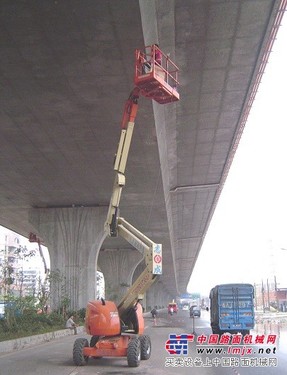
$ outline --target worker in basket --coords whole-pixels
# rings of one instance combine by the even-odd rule
[[[142,66],[142,72],[143,74],[147,74],[151,72],[152,69],[153,59],[154,56],[154,64],[157,66],[161,66],[162,64],[162,53],[159,48],[159,46],[158,44],[154,44],[152,47],[151,54],[151,60],[147,61],[144,62]]]

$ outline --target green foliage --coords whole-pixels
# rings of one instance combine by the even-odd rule
[[[70,300],[71,281],[68,282],[66,276],[58,269],[47,274],[44,282],[39,278],[38,283],[33,290],[33,295],[24,295],[25,291],[23,288],[23,278],[21,279],[15,270],[14,265],[9,263],[8,259],[2,266],[0,274],[4,292],[3,299],[5,303],[5,318],[0,320],[0,341],[54,331],[65,328],[65,323],[69,315],[73,315],[75,321],[78,325],[84,322],[85,314],[85,308],[78,311],[71,311],[71,298]],[[26,248],[18,247],[13,254],[19,259],[27,259],[35,255],[35,250],[30,251]],[[45,307],[50,303],[59,310],[47,315],[48,310]],[[17,298],[14,294],[13,284],[19,282],[20,287]],[[38,311],[45,312],[41,314],[37,314]],[[14,279],[17,275],[18,279]]]
[[[65,275],[58,269],[55,270],[50,272],[49,276],[49,280],[51,287],[51,293],[53,301],[53,305],[58,307],[60,310],[62,315],[66,317],[67,316],[67,312],[71,302],[68,290],[70,290],[69,285],[69,284]]]
[[[12,285],[14,281],[14,268],[10,265],[7,263],[6,263],[3,268],[3,284],[6,284],[8,286]]]
[[[85,309],[82,309],[78,311],[68,312],[67,308],[69,304],[69,300],[63,298],[63,303],[59,310],[48,314],[42,313],[38,315],[39,299],[33,296],[28,296],[16,297],[11,294],[5,296],[6,307],[5,308],[5,318],[0,320],[0,341],[39,334],[59,330],[65,328],[66,319],[68,314],[74,315],[74,318],[78,325],[84,323]],[[64,313],[63,314],[63,308],[64,306]]]
[[[80,321],[84,321],[85,319],[86,310],[87,309],[84,308],[80,309],[77,313],[77,315]]]
[[[66,321],[62,315],[56,312],[52,312],[49,316],[50,320],[54,323],[52,324],[56,326],[60,326],[64,327]]]
[[[6,319],[0,319],[0,341],[8,340],[23,337],[50,332],[63,329],[65,328],[66,319],[60,314],[56,312],[49,314],[37,314],[36,309],[32,310],[24,310],[22,314],[14,317],[13,321],[9,323]],[[76,323],[80,325],[84,323],[85,309],[78,310],[80,311],[73,312],[74,318]]]

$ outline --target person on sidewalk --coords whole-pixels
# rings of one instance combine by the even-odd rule
[[[73,330],[74,330],[74,334],[77,335],[77,326],[73,319],[74,319],[73,315],[72,314],[66,322],[66,328]]]
[[[153,325],[157,326],[155,325],[157,325],[157,320],[158,312],[155,306],[151,311],[151,313],[153,320]]]

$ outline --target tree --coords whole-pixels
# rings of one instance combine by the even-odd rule
[[[66,316],[71,301],[68,294],[67,289],[68,291],[68,286],[66,277],[63,275],[59,269],[54,270],[56,271],[51,271],[49,275],[49,279],[51,287],[52,292],[51,293],[53,301],[53,307],[57,308],[61,315]]]

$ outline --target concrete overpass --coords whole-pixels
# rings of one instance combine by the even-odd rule
[[[104,272],[110,293],[117,298],[130,283],[134,273],[138,273],[141,266],[141,255],[120,239],[106,238],[103,229],[114,177],[112,165],[120,132],[119,126],[124,104],[133,86],[134,49],[158,42],[180,68],[180,102],[163,106],[142,97],[126,175],[127,181],[121,204],[121,215],[157,243],[163,243],[164,273],[152,291],[149,303],[166,299],[185,291],[227,175],[283,13],[287,1],[272,0],[230,1],[187,0],[55,1],[25,1],[1,0],[1,39],[0,72],[1,76],[0,159],[0,224],[27,236],[30,231],[38,234],[49,248],[52,268],[59,269],[68,280],[68,290],[74,308],[86,306],[86,300],[95,297],[95,268],[96,262]]]

